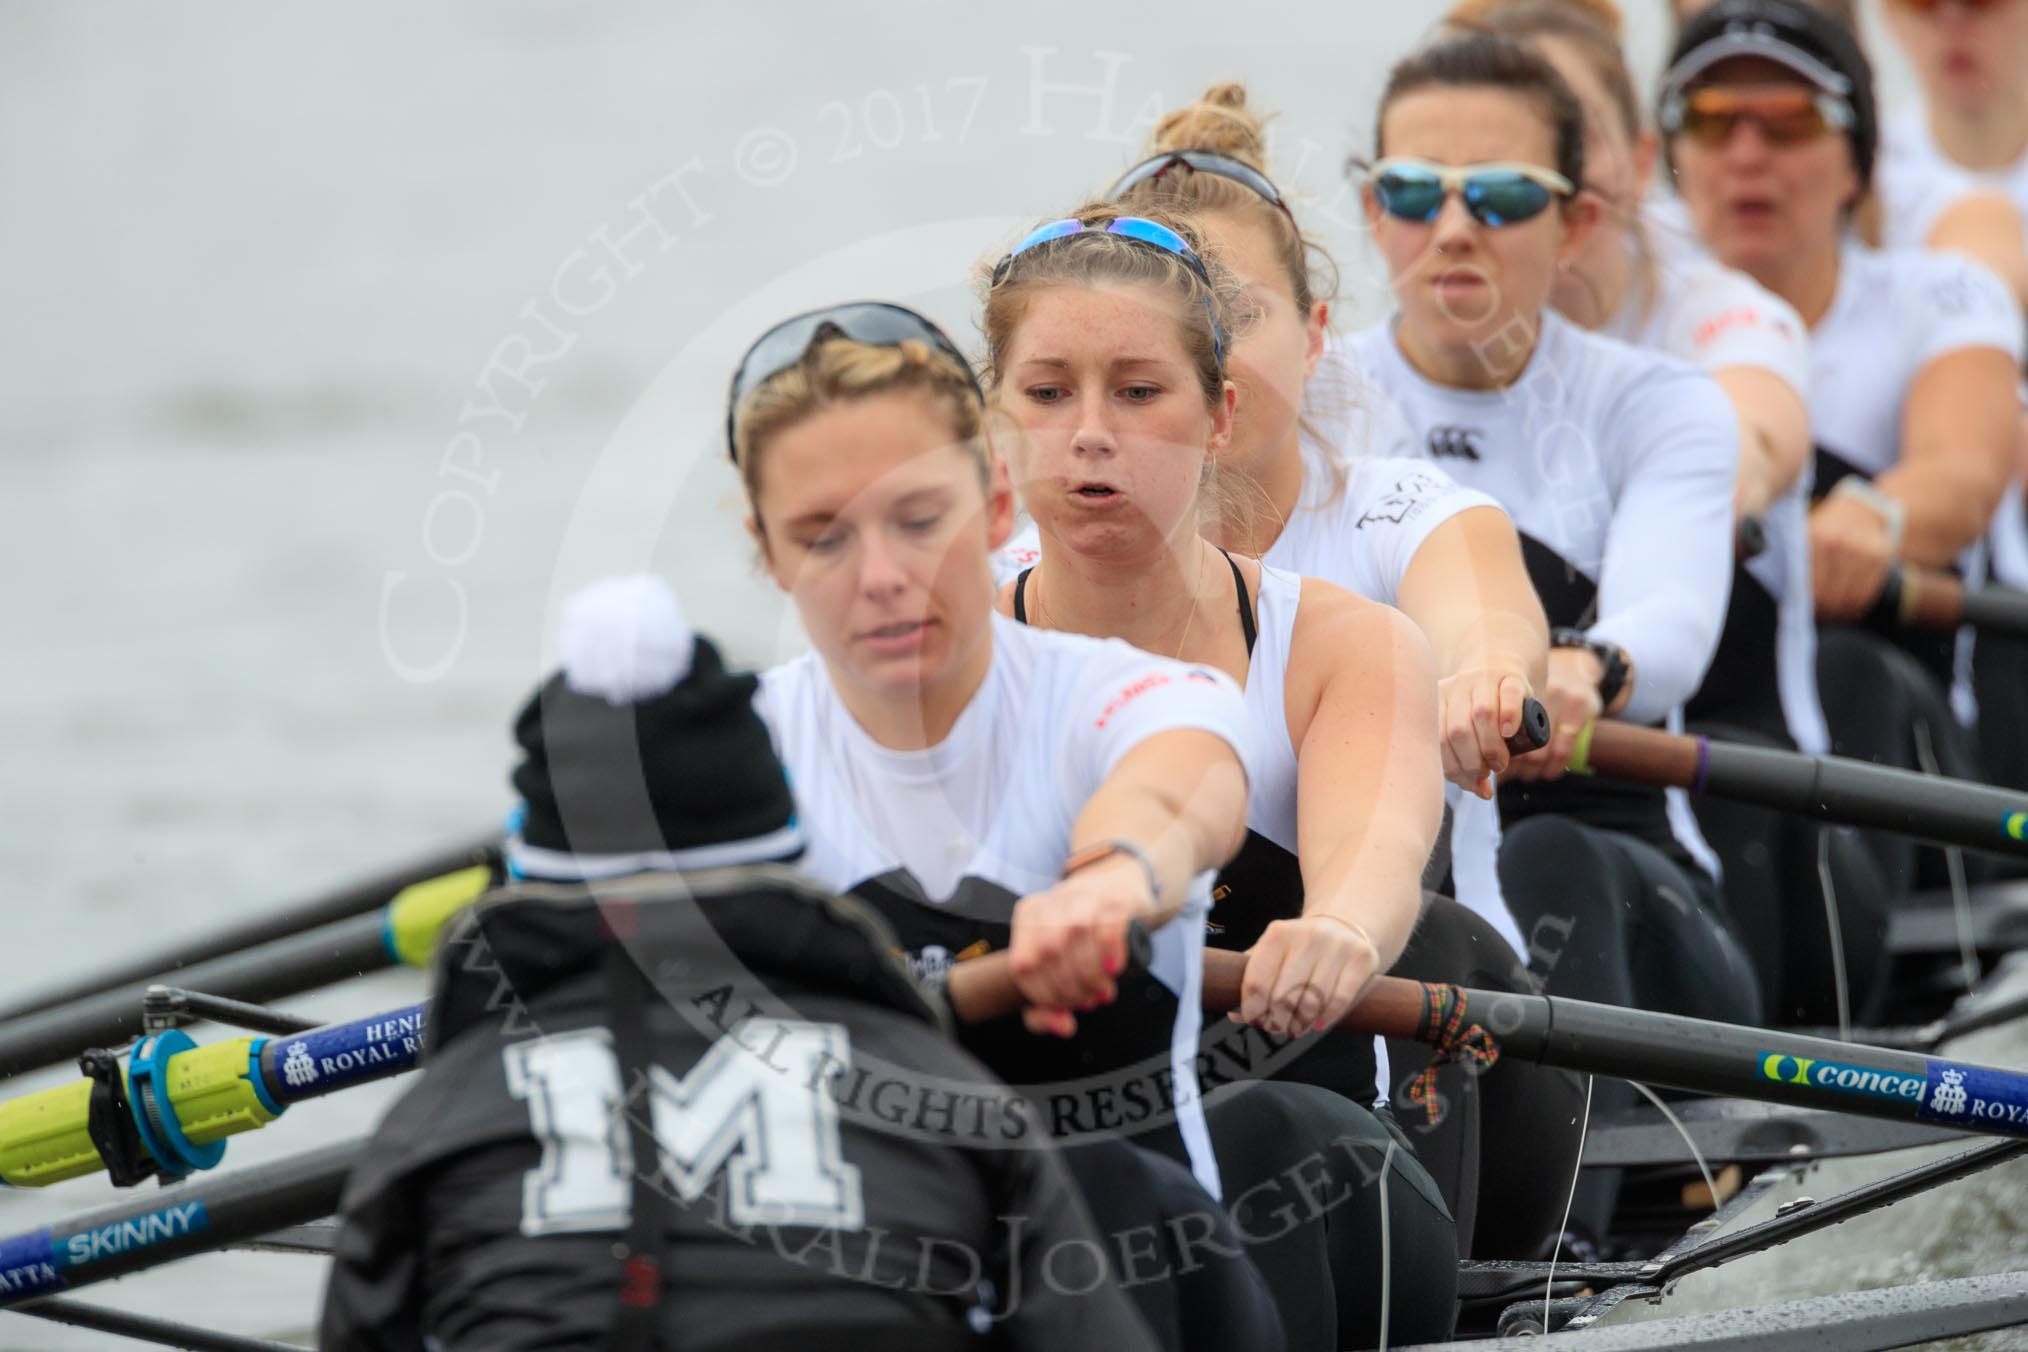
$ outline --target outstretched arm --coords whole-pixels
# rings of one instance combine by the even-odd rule
[[[1547,626],[1540,600],[1526,572],[1516,531],[1504,512],[1488,507],[1461,512],[1433,530],[1416,551],[1398,589],[1400,608],[1425,635],[1434,658],[1443,775],[1485,799],[1493,796],[1492,776],[1506,770],[1510,757],[1504,741],[1519,728],[1523,701],[1542,686],[1546,675]]]
[[[1241,1006],[1232,1016],[1279,1034],[1297,1035],[1338,1020],[1370,981],[1398,959],[1421,912],[1421,873],[1441,825],[1443,795],[1435,735],[1437,703],[1429,645],[1415,625],[1399,613],[1307,579],[1290,662],[1290,729],[1298,753],[1298,849],[1306,898],[1300,919],[1273,922],[1250,952]]]

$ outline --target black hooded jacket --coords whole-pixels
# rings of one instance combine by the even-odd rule
[[[321,1332],[323,1348],[510,1352],[570,1348],[774,1349],[795,1347],[1139,1349],[1153,1338],[1104,1269],[1104,1250],[1032,1107],[949,1041],[944,1004],[913,979],[883,923],[859,903],[820,891],[786,867],[758,866],[589,884],[509,886],[481,902],[449,932],[437,956],[424,1076],[385,1118],[348,1187]],[[654,1152],[660,1171],[633,1168]]]

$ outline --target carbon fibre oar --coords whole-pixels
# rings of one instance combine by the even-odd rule
[[[1694,1091],[1899,1120],[1918,1120],[1982,1134],[2028,1137],[2028,1073],[1893,1050],[1555,997],[1484,991],[1382,976],[1340,1022],[1340,1029],[1419,1040],[1437,1047],[1441,1056],[1489,1063],[1506,1054],[1548,1065]],[[993,954],[953,966],[948,993],[954,1012],[969,1023],[1017,1009],[1021,999],[1003,954]],[[1212,948],[1204,953],[1203,1004],[1206,1012],[1223,1013],[1238,1005],[1247,955]]]
[[[1696,735],[1681,735],[1605,719],[1588,726],[1574,746],[1569,770],[1751,803],[1846,825],[1874,828],[2004,855],[2028,858],[2028,793],[1909,771],[1846,758],[1735,744]]]
[[[1986,632],[2022,637],[2028,636],[2028,592],[1994,583],[1969,589],[1960,578],[1942,570],[1905,565],[1890,572],[1869,618],[1908,627],[1952,629],[1964,624]]]
[[[272,1001],[400,964],[422,966],[448,921],[483,893],[493,881],[491,866],[478,864],[404,888],[381,908],[186,968],[175,974],[176,984],[212,995],[254,1002]],[[45,1010],[0,1024],[0,1079],[71,1058],[83,1047],[122,1045],[144,1032],[142,1013],[149,983],[134,983],[97,994],[64,1007]]]
[[[456,847],[437,851],[411,863],[335,889],[309,900],[268,909],[242,924],[183,940],[151,953],[55,986],[40,988],[26,998],[0,1008],[0,1024],[134,984],[165,980],[186,968],[366,912],[379,912],[400,894],[417,885],[479,865],[493,866],[499,860],[500,836],[497,831]]]
[[[351,1141],[167,1190],[149,1190],[103,1208],[0,1240],[0,1309],[217,1248],[331,1214],[337,1209],[346,1177],[367,1148],[365,1141]]]

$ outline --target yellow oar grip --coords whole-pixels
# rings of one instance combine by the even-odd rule
[[[103,1167],[87,1130],[92,1082],[83,1079],[55,1088],[21,1096],[0,1104],[0,1179],[14,1187],[35,1187],[96,1172]]]
[[[104,1167],[88,1131],[92,1081],[83,1079],[0,1103],[0,1178],[13,1187],[36,1187],[96,1173]],[[250,1078],[254,1038],[244,1037],[190,1049],[167,1059],[167,1091],[185,1135],[194,1144],[202,1145],[265,1125],[279,1114],[264,1101]]]
[[[193,1144],[202,1145],[265,1125],[279,1114],[264,1101],[251,1079],[253,1038],[243,1037],[219,1043],[199,1046],[174,1055],[167,1062],[168,1095],[183,1133]]]
[[[1569,773],[1589,775],[1593,773],[1589,758],[1589,752],[1594,732],[1597,725],[1595,721],[1586,724],[1579,732],[1574,740],[1570,757],[1567,767]]]
[[[426,966],[441,934],[450,919],[485,892],[491,883],[491,869],[485,865],[478,865],[414,884],[402,890],[386,905],[384,926],[386,946],[392,959],[409,966]]]

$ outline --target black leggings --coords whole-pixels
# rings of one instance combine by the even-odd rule
[[[1331,1090],[1309,1085],[1258,1081],[1216,1088],[1205,1099],[1207,1120],[1219,1161],[1225,1205],[1271,1290],[1292,1352],[1378,1347],[1386,1308],[1388,1346],[1444,1340],[1455,1321],[1458,1251],[1452,1218],[1434,1182],[1384,1111],[1370,1112]],[[1383,1213],[1388,1262],[1382,1267]]]
[[[1863,630],[1833,625],[1820,630],[1818,657],[1820,696],[1835,754],[1911,770],[1934,769],[1945,776],[1977,780],[1984,778],[1973,736],[1954,719],[1946,693],[1923,665],[1891,641]],[[1862,837],[1878,861],[1888,896],[1899,899],[1921,888],[1947,886],[1948,874],[1942,851],[1897,834],[1870,830]],[[1979,856],[1967,854],[1968,877],[1985,877],[1988,872]]]
[[[1285,1343],[1275,1296],[1226,1210],[1206,1193],[1185,1164],[1117,1138],[1087,1137],[1058,1143],[1058,1152],[1083,1194],[1104,1248],[1118,1262],[1130,1254],[1137,1273],[1168,1274],[1162,1280],[1121,1280],[1162,1348],[1199,1352],[1231,1352],[1238,1348],[1278,1350],[1299,1345]]]
[[[1766,1015],[1774,1023],[1831,1026],[1839,1021],[1837,974],[1842,959],[1849,1017],[1860,1026],[1876,1021],[1884,999],[1890,966],[1887,937],[1894,898],[1882,884],[1877,863],[1857,832],[1749,804],[1701,797],[1692,800],[1703,834],[1722,861],[1725,900],[1730,917],[1755,966]],[[1691,730],[1728,741],[1793,750],[1792,746],[1741,728],[1702,723]],[[1832,895],[1825,896],[1820,869],[1829,869]]]
[[[1656,847],[1629,835],[1595,827],[1568,817],[1545,815],[1525,819],[1505,831],[1498,862],[1503,891],[1530,948],[1530,966],[1551,994],[1606,1004],[1750,1025],[1760,1023],[1761,1008],[1753,966],[1725,920],[1714,883],[1701,872],[1678,864]],[[1581,1179],[1572,1213],[1575,1227],[1599,1241],[1605,1237],[1618,1196],[1618,1170],[1589,1170]],[[1629,1082],[1597,1076],[1589,1096],[1592,1121],[1617,1114],[1632,1106],[1639,1094]]]

